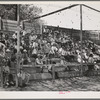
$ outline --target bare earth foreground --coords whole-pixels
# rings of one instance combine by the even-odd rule
[[[78,77],[66,79],[58,79],[53,82],[52,80],[48,80],[36,81],[31,81],[28,86],[21,88],[20,87],[18,88],[13,87],[7,88],[0,88],[0,91],[100,91],[100,76],[92,76],[90,77]]]

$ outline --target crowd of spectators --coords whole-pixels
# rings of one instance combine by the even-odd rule
[[[57,63],[51,60],[54,58],[58,58],[60,62],[58,63],[63,64],[65,64],[71,62],[81,63],[81,56],[83,59],[83,63],[95,63],[96,67],[90,67],[89,66],[90,71],[92,69],[98,70],[99,68],[96,63],[99,62],[100,58],[100,52],[97,46],[93,43],[88,40],[83,40],[82,51],[81,53],[81,41],[74,41],[74,37],[70,37],[70,35],[58,35],[57,37],[57,34],[59,34],[59,31],[50,32],[41,34],[37,34],[33,31],[30,33],[25,32],[27,31],[23,31],[21,32],[20,33],[20,52],[19,57],[17,57],[17,32],[13,33],[12,35],[0,33],[0,55],[2,55],[6,60],[5,66],[14,67],[16,67],[17,63],[17,60],[19,59],[21,65],[33,64],[32,65],[34,68],[36,65],[51,64],[55,64]],[[42,35],[45,34],[46,34],[46,36]],[[56,37],[55,35],[56,32]],[[82,52],[82,56],[81,54]],[[91,64],[89,65],[91,66]],[[40,67],[42,67],[41,65]]]

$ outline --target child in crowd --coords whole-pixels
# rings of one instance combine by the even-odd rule
[[[18,83],[19,87],[22,87],[28,85],[28,83],[30,79],[30,74],[26,72],[24,72],[21,68],[18,74],[17,73],[18,79]]]

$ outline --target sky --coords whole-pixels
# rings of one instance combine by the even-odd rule
[[[55,14],[42,18],[41,18],[45,23],[47,25],[57,26],[67,28],[80,29],[80,8],[81,7],[78,6],[74,7],[70,9],[65,10]],[[87,8],[83,6],[82,8],[83,12],[82,10],[83,18],[83,30],[100,30],[100,13],[97,12]],[[43,15],[49,13],[53,11],[55,11],[62,8],[66,7],[73,4],[80,4],[80,2],[70,2],[70,3],[67,1],[61,2],[57,2],[58,1],[54,2],[35,2],[34,5],[38,7],[41,7],[42,9],[42,13],[39,15]],[[100,10],[100,2],[94,2],[90,1],[92,2],[84,2],[86,3],[82,2],[84,3],[81,2],[81,4],[85,4],[94,8]]]

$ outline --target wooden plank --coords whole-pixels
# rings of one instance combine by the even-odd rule
[[[13,28],[17,29],[17,26],[11,25],[13,26],[9,25],[3,25],[4,29],[5,27],[8,28],[12,28],[13,30]]]
[[[25,31],[26,30],[30,29],[31,31],[32,27],[25,27]]]
[[[3,23],[7,23],[18,24],[18,22],[13,20],[8,20],[2,19]]]
[[[70,66],[80,66],[82,64],[76,63],[71,63],[63,64],[63,65],[59,63],[60,64],[48,64],[36,65],[35,67],[47,66],[51,66],[51,65],[56,67],[63,66],[65,67]],[[23,69],[25,67],[34,67],[31,65],[22,65]],[[84,64],[82,65],[86,65],[88,64]]]
[[[33,28],[33,27],[29,25],[26,25],[23,27],[28,28]]]
[[[23,71],[27,72],[31,74],[36,73],[41,73],[42,72],[42,68],[37,67],[33,67],[27,68],[29,67],[25,68],[24,66]]]
[[[10,27],[6,26],[3,26],[3,30],[11,31],[12,30],[17,30],[17,28],[16,27],[12,27],[8,26]]]
[[[4,31],[13,31],[13,32],[17,31],[17,29],[11,28],[3,28]]]
[[[58,73],[58,77],[61,78],[67,78],[72,77],[76,77],[80,76],[80,72],[78,71],[70,71],[72,72],[68,71],[70,72],[56,72]]]
[[[11,31],[12,30],[17,30],[17,28],[13,26],[3,26],[3,30],[7,30]]]
[[[31,74],[30,79],[31,80],[35,80],[48,79],[52,79],[52,77],[50,73],[37,73],[35,74]]]
[[[3,26],[13,27],[17,27],[17,24],[7,23],[3,23]]]

